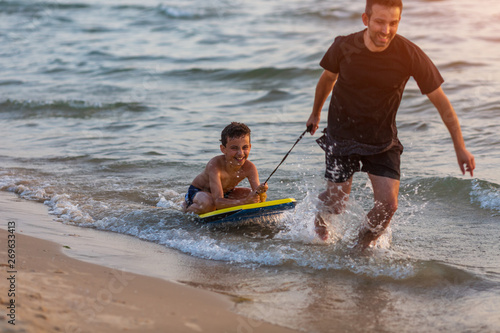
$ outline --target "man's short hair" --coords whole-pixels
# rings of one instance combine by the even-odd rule
[[[225,127],[221,133],[221,138],[220,140],[223,146],[226,146],[227,142],[229,138],[238,138],[242,137],[246,135],[250,136],[251,131],[249,127],[246,125],[242,123],[236,122],[231,122],[230,124]]]
[[[380,5],[387,7],[396,7],[400,8],[400,11],[402,14],[403,6],[402,0],[367,0],[366,2],[365,13],[369,18],[372,14],[372,9],[373,5],[377,4]]]

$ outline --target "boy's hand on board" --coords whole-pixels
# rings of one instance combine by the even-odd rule
[[[260,194],[259,194],[255,191],[253,191],[249,193],[245,200],[245,204],[259,203],[260,201]]]

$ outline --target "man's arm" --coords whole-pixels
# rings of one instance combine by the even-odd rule
[[[451,136],[454,146],[459,166],[463,174],[467,171],[473,177],[473,171],[475,168],[475,163],[474,156],[466,149],[460,125],[456,114],[449,100],[443,91],[441,87],[440,87],[427,95],[429,99],[434,105],[438,111]]]
[[[306,124],[306,128],[307,127],[311,126],[311,135],[314,135],[315,132],[319,127],[321,111],[326,100],[329,95],[332,91],[339,74],[330,72],[331,71],[324,70],[318,82],[316,87],[314,103],[312,112]]]

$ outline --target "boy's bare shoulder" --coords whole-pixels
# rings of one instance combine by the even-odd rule
[[[209,160],[209,161],[206,166],[206,169],[207,171],[212,170],[217,170],[221,169],[224,165],[225,159],[224,155],[218,155]]]
[[[250,161],[248,160],[247,159],[241,169],[243,172],[244,177],[247,177],[253,175],[257,172],[257,169],[255,165]]]
[[[201,189],[205,191],[210,192],[210,178],[220,171],[222,168],[221,156],[223,159],[224,155],[220,155],[214,157],[208,161],[206,165],[204,170],[193,180],[192,185]]]
[[[246,160],[243,166],[244,169],[251,170],[256,169],[256,167],[253,162],[249,161],[251,160]]]

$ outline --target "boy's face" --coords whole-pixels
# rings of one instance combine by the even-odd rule
[[[248,158],[251,147],[249,134],[241,137],[235,138],[228,138],[226,146],[220,145],[221,152],[225,155],[227,162],[235,166],[242,166]]]

